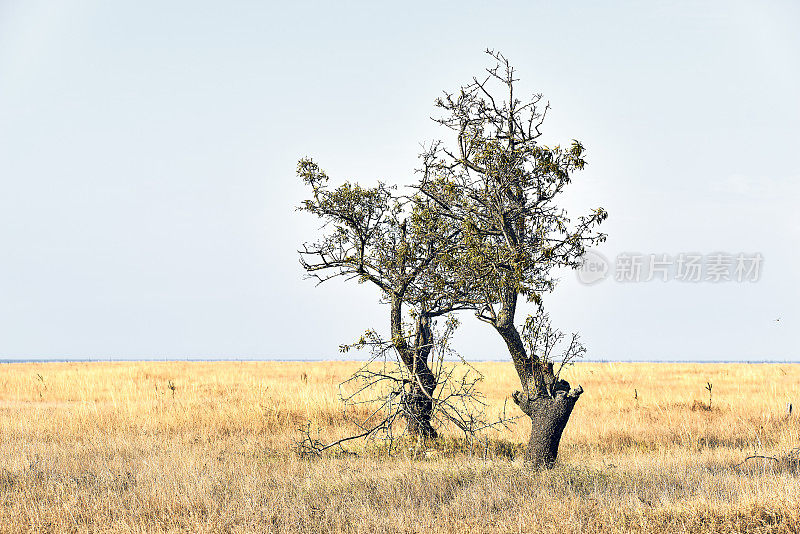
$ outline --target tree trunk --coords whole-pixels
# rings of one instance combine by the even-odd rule
[[[528,354],[524,343],[513,321],[518,295],[515,289],[504,292],[501,309],[494,323],[495,328],[505,341],[519,377],[523,390],[514,392],[512,398],[522,411],[531,418],[531,432],[525,455],[525,462],[537,469],[551,466],[555,463],[562,434],[577,400],[583,392],[581,385],[571,390],[569,383],[555,376],[552,362],[543,361],[535,354]]]
[[[427,394],[418,384],[414,384],[409,392],[405,394],[403,400],[404,412],[408,430],[411,435],[425,439],[434,439],[438,436],[431,423],[433,403],[430,397],[430,393]]]
[[[433,339],[430,316],[423,312],[418,314],[416,324],[415,343],[411,350],[411,360],[406,359],[406,365],[412,376],[411,391],[406,394],[404,400],[408,428],[411,434],[426,439],[435,439],[437,434],[431,423],[433,408],[433,396],[438,382],[427,362],[432,349]]]
[[[394,294],[391,303],[391,326],[393,343],[410,375],[410,388],[403,396],[401,400],[408,430],[411,435],[425,439],[435,439],[437,434],[431,423],[433,408],[433,397],[437,384],[437,379],[428,365],[427,360],[432,348],[433,341],[430,317],[425,312],[420,312],[417,317],[414,341],[411,347],[406,340],[402,322],[402,310],[403,300],[398,296]]]
[[[551,467],[555,462],[557,456],[560,440],[576,401],[583,392],[583,388],[579,387],[568,391],[561,389],[555,392],[554,396],[540,397],[528,399],[525,393],[517,392],[513,393],[513,399],[519,406],[531,419],[531,432],[525,455],[525,462],[536,469]],[[566,384],[562,380],[560,384]]]

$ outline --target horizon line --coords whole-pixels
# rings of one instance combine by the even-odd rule
[[[199,363],[232,362],[249,363],[272,362],[285,363],[338,362],[348,363],[367,362],[367,358],[361,359],[314,358],[304,357],[291,358],[281,357],[186,357],[182,358],[170,357],[133,357],[127,358],[56,357],[52,358],[0,358],[0,364],[27,363],[118,363],[153,362],[186,362]],[[710,359],[704,360],[688,359],[594,359],[588,358],[573,363],[659,363],[714,364],[800,364],[800,360],[748,359],[735,360],[731,359]],[[464,360],[468,363],[492,363],[511,362],[510,358],[505,359],[486,359]],[[446,363],[463,361],[458,359],[445,359]]]

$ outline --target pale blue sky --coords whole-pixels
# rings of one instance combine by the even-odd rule
[[[610,212],[602,254],[613,259],[618,253],[759,252],[765,257],[760,280],[754,283],[604,282],[584,287],[570,271],[547,302],[559,327],[581,331],[593,359],[800,359],[795,337],[798,321],[800,98],[800,7],[790,2],[625,2],[600,6],[590,2],[307,3],[227,2],[51,2],[0,0],[0,358],[271,357],[339,357],[336,348],[369,327],[385,329],[386,315],[373,288],[336,282],[316,289],[298,266],[296,248],[315,234],[317,223],[294,210],[305,194],[293,174],[298,157],[313,156],[334,178],[411,184],[420,142],[448,135],[428,119],[441,89],[453,90],[486,67],[485,47],[502,50],[517,67],[522,90],[543,92],[552,105],[544,140],[551,143],[580,139],[587,147],[589,163],[566,200],[575,213],[600,204]],[[504,348],[490,328],[466,316],[456,345],[471,359],[505,358]]]

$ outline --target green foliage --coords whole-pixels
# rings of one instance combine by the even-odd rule
[[[382,183],[370,188],[347,182],[333,189],[329,188],[327,175],[312,159],[302,159],[298,164],[298,176],[311,188],[312,198],[305,200],[299,209],[316,215],[324,221],[326,232],[315,244],[305,246],[301,254],[301,261],[308,273],[320,282],[339,276],[372,282],[382,290],[387,300],[397,297],[430,313],[440,315],[451,311],[448,299],[441,299],[445,280],[437,280],[435,274],[446,273],[445,269],[437,269],[437,261],[450,261],[454,247],[453,237],[461,230],[431,206],[431,201],[418,193],[407,196],[398,194],[395,188]]]
[[[457,133],[455,146],[451,148],[440,142],[432,144],[423,156],[421,191],[436,201],[436,207],[463,225],[457,264],[462,266],[457,275],[466,286],[482,285],[483,298],[478,310],[483,318],[494,322],[498,318],[495,306],[508,291],[524,295],[531,301],[539,303],[542,294],[554,289],[553,270],[558,267],[578,267],[587,246],[602,242],[606,236],[593,230],[608,217],[603,208],[598,208],[572,222],[565,211],[558,206],[559,195],[571,181],[574,172],[583,169],[586,163],[584,146],[575,139],[566,147],[539,144],[540,128],[548,108],[539,109],[541,94],[524,103],[514,97],[514,71],[502,55],[489,52],[498,62],[487,78],[462,87],[456,95],[447,94],[436,102],[445,115],[437,121]],[[502,90],[508,95],[506,100],[499,100]]]
[[[502,54],[487,51],[496,62],[484,80],[477,79],[436,101],[443,116],[435,120],[456,134],[453,145],[435,141],[421,155],[420,179],[412,193],[405,195],[382,183],[370,188],[347,182],[331,190],[327,174],[311,158],[299,161],[298,176],[311,188],[312,196],[299,208],[323,219],[327,231],[319,241],[301,250],[301,262],[309,274],[321,283],[339,275],[375,284],[392,307],[392,342],[410,366],[420,357],[428,358],[429,319],[460,310],[473,310],[478,318],[493,325],[506,341],[526,391],[532,379],[541,393],[546,393],[546,380],[531,370],[535,362],[549,358],[550,348],[540,355],[535,344],[526,348],[514,322],[519,295],[541,306],[543,296],[556,286],[555,269],[580,266],[587,247],[603,242],[607,236],[596,229],[608,217],[604,209],[598,207],[572,221],[558,202],[576,172],[584,169],[586,148],[577,139],[565,146],[540,143],[540,129],[549,108],[537,93],[524,102],[515,96],[515,72]],[[416,332],[409,333],[401,318],[403,304],[411,310]],[[580,356],[585,351],[574,336],[567,354]],[[546,315],[528,319],[546,321]]]

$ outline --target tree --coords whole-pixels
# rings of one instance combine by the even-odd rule
[[[431,207],[431,200],[419,193],[408,196],[398,195],[394,189],[382,183],[369,189],[347,182],[334,189],[329,189],[327,174],[311,159],[301,159],[296,172],[311,189],[311,198],[305,201],[300,209],[315,215],[324,221],[327,233],[315,244],[305,244],[300,254],[302,265],[309,275],[322,283],[337,277],[371,283],[379,289],[383,299],[389,306],[389,322],[391,329],[391,343],[409,374],[409,380],[400,375],[402,390],[401,406],[411,434],[425,438],[435,438],[437,433],[431,422],[436,389],[441,377],[432,370],[430,358],[435,345],[433,323],[436,318],[467,307],[451,298],[453,292],[443,290],[450,281],[442,264],[452,260],[460,227]],[[382,344],[372,338],[371,343]],[[410,325],[405,319],[410,316]]]
[[[437,380],[428,363],[433,342],[432,319],[459,310],[471,310],[498,333],[505,342],[523,388],[513,393],[513,400],[531,420],[531,434],[525,458],[536,467],[550,465],[556,460],[560,438],[582,389],[562,380],[551,356],[565,336],[552,328],[541,307],[543,294],[554,290],[556,268],[580,266],[586,247],[602,242],[606,236],[595,229],[608,216],[601,207],[572,223],[558,203],[574,172],[585,167],[584,147],[576,140],[567,147],[541,145],[540,130],[549,108],[538,94],[523,102],[514,96],[514,70],[502,54],[487,51],[496,62],[483,80],[475,78],[455,94],[446,93],[436,104],[445,114],[437,121],[457,134],[454,148],[438,141],[422,154],[421,178],[415,194],[401,197],[383,183],[370,189],[347,183],[334,190],[327,189],[328,177],[312,160],[301,160],[297,170],[314,195],[301,208],[322,218],[331,231],[313,246],[306,245],[301,253],[302,265],[321,283],[339,275],[376,285],[390,306],[391,342],[412,378],[403,399],[410,431],[424,437],[436,436],[429,422]],[[521,330],[515,322],[520,296],[540,306],[539,314],[529,316]],[[562,364],[585,352],[575,334],[562,353]],[[410,310],[410,329],[403,323],[404,309]]]
[[[424,153],[419,191],[431,201],[442,218],[461,228],[458,247],[452,251],[451,279],[449,299],[474,309],[478,318],[491,326],[504,339],[521,384],[521,391],[514,392],[513,400],[531,420],[531,433],[525,459],[536,467],[550,465],[555,461],[562,432],[583,389],[571,387],[554,372],[553,363],[546,355],[563,336],[551,328],[543,313],[528,318],[523,336],[515,322],[520,296],[541,305],[542,295],[555,287],[554,271],[560,267],[579,267],[586,247],[602,242],[606,236],[595,229],[608,215],[599,207],[572,223],[558,203],[574,172],[585,168],[584,147],[575,139],[568,147],[542,145],[538,138],[550,104],[543,104],[539,93],[524,101],[516,98],[514,69],[502,54],[486,50],[496,63],[482,79],[475,78],[456,93],[446,93],[436,102],[443,115],[435,120],[455,133],[454,148],[437,141]],[[575,335],[563,355],[568,359],[584,352]]]

